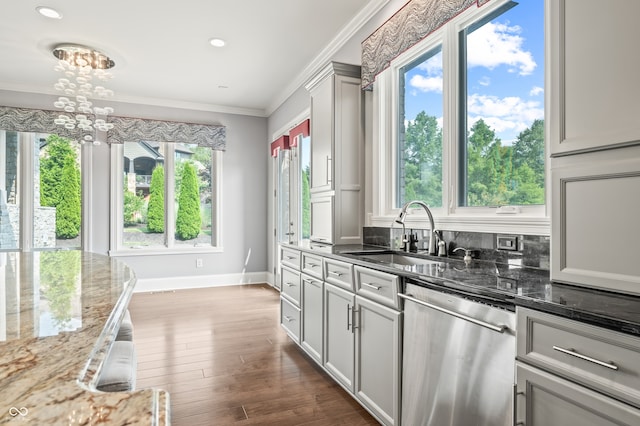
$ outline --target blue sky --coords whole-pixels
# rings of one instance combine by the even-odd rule
[[[543,0],[521,0],[516,6],[471,33],[468,37],[467,62],[467,79],[468,127],[481,118],[485,120],[505,145],[512,143],[520,132],[529,127],[534,120],[544,118],[544,55]],[[437,53],[429,59],[406,73],[405,119],[412,121],[421,110],[442,120],[442,53]]]

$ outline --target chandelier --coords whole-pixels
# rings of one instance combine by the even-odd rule
[[[104,82],[109,81],[112,77],[110,70],[115,64],[111,58],[93,48],[72,44],[62,44],[54,47],[52,54],[59,60],[55,70],[63,74],[54,85],[55,89],[63,94],[54,103],[55,107],[64,111],[53,122],[69,130],[80,129],[83,133],[81,143],[90,142],[97,144],[101,143],[93,138],[96,131],[107,132],[113,128],[113,124],[107,122],[106,117],[114,112],[113,108],[108,106],[95,106],[91,100],[109,98],[113,96],[113,91],[103,86]]]

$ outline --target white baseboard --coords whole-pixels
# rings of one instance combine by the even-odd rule
[[[214,287],[260,283],[267,283],[273,286],[273,275],[266,272],[255,272],[251,273],[246,273],[198,276],[172,277],[154,278],[142,279],[138,278],[134,289],[134,293],[152,292]]]

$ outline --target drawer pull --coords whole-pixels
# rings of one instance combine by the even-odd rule
[[[284,319],[289,322],[295,321],[294,320],[294,318],[289,316],[286,316],[285,314]]]
[[[337,277],[341,277],[343,274],[338,272],[332,271],[328,271],[329,276],[330,275],[333,275]]]
[[[362,282],[362,286],[363,285],[367,287],[371,288],[377,291],[381,289],[381,286],[377,286],[370,283],[364,282]]]
[[[609,363],[601,361],[597,359],[581,354],[570,348],[569,349],[565,349],[557,346],[553,346],[553,349],[562,353],[573,356],[610,369],[614,370],[618,370],[618,366],[610,362]]]
[[[313,263],[309,262],[308,264],[307,262],[307,266],[312,267],[310,268],[315,268],[319,266],[318,264]]]
[[[285,285],[289,287],[295,286],[295,284],[288,282],[286,282]]]
[[[296,257],[294,256],[286,256],[286,259],[291,260],[296,259]]]

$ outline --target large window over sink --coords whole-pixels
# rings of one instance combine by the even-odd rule
[[[374,195],[381,198],[374,202],[374,225],[388,226],[388,221],[405,202],[416,199],[425,201],[435,214],[437,222],[451,224],[449,228],[485,231],[493,228],[498,232],[522,232],[522,222],[532,233],[545,234],[549,232],[545,183],[547,172],[545,130],[545,73],[544,0],[509,1],[495,0],[478,7],[473,6],[443,25],[417,44],[392,61],[389,68],[376,77],[374,92],[378,125],[376,129],[380,161],[374,164],[381,173],[374,173]],[[412,219],[421,220],[418,212]]]

